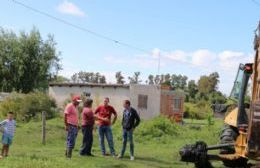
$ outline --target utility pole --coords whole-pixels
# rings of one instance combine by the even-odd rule
[[[159,50],[158,57],[158,67],[157,74],[160,75],[160,63],[161,59],[160,61],[161,57],[160,51]]]

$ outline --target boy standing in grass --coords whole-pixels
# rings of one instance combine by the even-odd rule
[[[122,123],[123,133],[123,146],[121,152],[118,157],[119,159],[123,158],[126,148],[127,143],[127,139],[129,139],[130,143],[130,160],[134,160],[134,150],[133,135],[134,129],[138,126],[140,122],[140,118],[136,110],[129,105],[131,105],[129,100],[125,100],[123,105],[124,107]]]
[[[15,131],[16,123],[14,119],[13,118],[13,112],[8,112],[7,117],[7,119],[1,122],[1,126],[2,125],[4,129],[3,128],[2,144],[3,144],[2,151],[1,153],[2,157],[6,157],[8,156],[9,148],[12,143]]]
[[[72,101],[72,103],[69,103],[66,107],[64,111],[64,119],[65,129],[67,132],[67,143],[66,156],[67,158],[71,158],[72,156],[72,151],[75,145],[76,139],[78,132],[78,125],[79,127],[78,118],[79,118],[78,114],[78,110],[77,108],[81,101],[80,96],[73,96]]]

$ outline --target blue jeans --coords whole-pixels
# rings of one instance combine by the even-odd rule
[[[121,156],[123,157],[125,152],[127,143],[127,139],[129,140],[130,144],[130,155],[133,156],[134,156],[134,150],[133,135],[133,130],[129,130],[123,129],[123,146],[121,152]]]
[[[73,149],[75,145],[76,140],[78,132],[78,130],[77,126],[69,125],[68,124],[67,139],[67,148],[69,148]]]
[[[104,141],[104,140],[105,135],[109,146],[111,155],[115,155],[114,145],[113,140],[112,130],[110,126],[98,126],[99,139],[101,151],[102,151],[102,155],[105,155],[106,153],[106,151]]]

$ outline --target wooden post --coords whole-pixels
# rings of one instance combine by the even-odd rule
[[[44,110],[42,113],[42,144],[45,145],[46,143],[46,113]]]

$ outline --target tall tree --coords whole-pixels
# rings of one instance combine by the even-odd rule
[[[187,84],[187,78],[188,80],[187,76],[183,75],[176,75],[174,73],[171,77],[171,84],[173,88],[178,89],[182,89],[184,90]]]
[[[88,72],[80,71],[79,73],[78,71],[78,75],[77,73],[79,81],[83,83],[87,83],[91,80],[89,79],[90,77]]]
[[[154,79],[154,83],[157,85],[161,84],[160,83],[160,76],[158,75],[156,75]]]
[[[99,83],[104,84],[106,84],[106,79],[104,75],[101,75],[99,81]]]
[[[219,76],[217,72],[215,72],[213,73],[208,76],[201,76],[198,82],[198,89],[200,93],[205,94],[211,93],[215,91],[217,91],[217,89],[219,81]]]
[[[39,32],[36,28],[33,28],[30,33],[20,32],[18,36],[14,32],[0,28],[0,90],[9,92],[13,90],[20,91],[27,93],[35,89],[46,89],[48,86],[48,81],[54,78],[54,77],[58,72],[61,68],[59,56],[60,53],[56,51],[56,43],[53,36],[48,35],[46,40],[43,40]]]
[[[201,76],[199,80],[198,81],[198,91],[203,94],[207,94],[210,93],[211,87],[208,76]]]
[[[154,80],[154,76],[150,74],[148,77],[148,83],[149,85],[153,85],[155,83]]]
[[[71,79],[73,83],[77,83],[78,81],[78,75],[79,74],[75,73],[71,76]]]
[[[104,75],[103,75],[98,72],[94,73],[95,72],[89,72],[81,71],[72,75],[71,79],[73,82],[88,83],[104,83],[102,84],[106,83],[106,79]]]
[[[117,84],[124,84],[125,83],[124,78],[121,73],[121,71],[117,71],[119,72],[116,72],[115,76]]]
[[[218,87],[219,80],[219,76],[218,72],[214,72],[209,75],[209,80],[211,87],[211,91],[217,91]]]
[[[188,92],[190,97],[194,99],[196,94],[197,94],[198,90],[195,80],[190,80],[188,83]]]
[[[61,83],[65,83],[70,82],[70,79],[67,78],[63,76],[59,75],[55,76],[50,82]]]
[[[143,81],[138,78],[140,78],[140,74],[142,73],[138,72],[134,72],[134,73],[133,77],[128,77],[130,85],[131,84],[138,84],[142,82]]]

